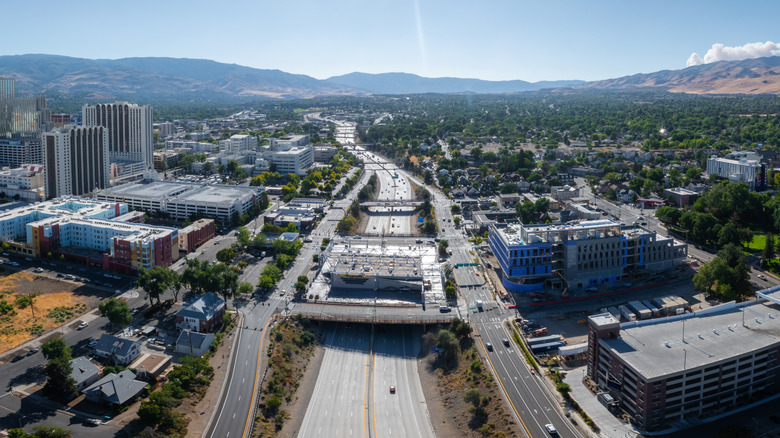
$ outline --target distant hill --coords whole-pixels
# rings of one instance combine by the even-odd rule
[[[376,94],[403,94],[426,93],[461,93],[465,92],[480,93],[509,93],[541,90],[545,88],[553,88],[568,87],[583,84],[584,81],[573,80],[569,81],[545,81],[533,83],[520,80],[500,81],[489,81],[477,79],[456,78],[452,77],[429,78],[407,73],[392,73],[372,74],[355,72],[349,74],[331,77],[325,80],[331,83],[338,84],[367,91]]]
[[[652,88],[675,92],[698,94],[780,94],[780,57],[775,56],[737,61],[723,61],[691,67],[679,70],[667,70],[645,74],[639,74],[617,78],[591,82],[580,86],[580,88],[613,89],[645,89]]]
[[[44,94],[51,97],[79,102],[91,99],[123,99],[139,101],[221,102],[263,98],[288,99],[333,95],[440,93],[516,93],[558,88],[615,90],[653,89],[696,94],[780,94],[780,57],[772,57],[712,63],[678,70],[669,70],[585,83],[578,80],[529,82],[519,80],[499,81],[445,77],[441,78],[428,78],[406,73],[386,73],[380,74],[352,73],[321,80],[306,75],[292,74],[277,70],[260,69],[200,59],[158,58],[128,58],[113,60],[95,60],[52,55],[31,55],[0,56],[0,77],[15,77],[18,95]]]
[[[0,76],[16,78],[16,89],[20,94],[52,92],[63,93],[87,93],[96,98],[145,96],[207,99],[211,97],[243,97],[304,98],[322,95],[340,95],[359,94],[358,91],[307,76],[287,73],[279,70],[265,70],[207,60],[167,58],[129,58],[114,60],[96,60],[50,55],[19,55],[15,56],[0,56]]]

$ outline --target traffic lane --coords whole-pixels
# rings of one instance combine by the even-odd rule
[[[29,434],[34,426],[44,424],[48,426],[54,426],[70,430],[78,437],[97,437],[114,436],[119,437],[127,435],[117,428],[110,425],[93,426],[85,424],[86,418],[56,410],[38,400],[33,396],[20,398],[7,392],[0,397],[0,429],[4,430],[21,427]]]
[[[481,325],[494,349],[491,359],[505,386],[510,393],[514,392],[518,397],[509,396],[513,401],[522,400],[522,404],[528,408],[527,414],[533,419],[530,423],[524,416],[523,410],[515,404],[526,426],[533,431],[532,423],[542,435],[548,434],[544,425],[553,424],[561,436],[579,437],[579,434],[572,430],[571,425],[561,416],[559,403],[549,393],[544,383],[539,381],[540,376],[532,375],[528,365],[518,351],[518,347],[505,330],[501,322],[482,323]],[[510,347],[505,346],[504,339],[508,341]]]
[[[269,307],[261,306],[261,309],[246,315],[243,320],[243,326],[237,329],[236,349],[229,354],[235,355],[234,362],[230,365],[232,369],[227,391],[220,411],[216,418],[214,428],[210,437],[243,436],[247,419],[251,414],[251,404],[258,367],[258,354],[264,333],[261,326],[256,325],[258,320],[267,321],[268,318],[262,319],[263,314],[269,318],[273,309]],[[254,312],[256,317],[251,317]]]
[[[342,325],[332,325],[325,329],[324,337],[325,341],[324,345],[325,351],[313,393],[306,410],[299,437],[342,436],[365,435],[367,424],[366,420],[367,390],[366,386],[370,333],[367,327],[361,326],[348,332]]]
[[[385,344],[392,349],[387,357],[377,351],[377,359],[390,360],[395,363],[396,374],[393,383],[386,382],[385,395],[388,400],[394,399],[400,410],[400,417],[390,417],[390,421],[395,421],[398,427],[403,427],[399,432],[401,436],[436,437],[431,423],[417,368],[417,355],[420,349],[420,338],[421,334],[417,327],[405,326],[399,330],[382,328],[377,335],[377,346],[381,346],[379,339],[386,339],[389,335],[393,342]],[[396,387],[395,394],[390,394],[389,388],[391,384]],[[376,409],[381,412],[378,405]]]

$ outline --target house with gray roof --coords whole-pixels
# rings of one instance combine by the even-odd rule
[[[214,333],[200,333],[184,329],[181,331],[176,343],[176,352],[190,355],[196,357],[202,357],[207,352],[215,337]]]
[[[125,366],[129,364],[141,354],[141,346],[136,342],[107,334],[103,334],[99,340],[95,348],[95,353],[99,356],[114,362],[116,364]]]
[[[70,362],[72,369],[70,377],[74,379],[76,383],[76,388],[77,392],[80,392],[97,381],[100,375],[100,370],[95,364],[90,361],[88,357],[82,356],[72,359]]]
[[[141,394],[148,383],[134,379],[137,376],[131,371],[125,370],[117,374],[111,373],[101,379],[83,391],[87,399],[96,403],[107,403],[113,406],[122,406],[133,400]]]
[[[176,315],[177,323],[177,327],[181,329],[186,329],[203,333],[213,332],[224,314],[226,309],[225,301],[212,292],[208,292],[196,297],[185,305]]]

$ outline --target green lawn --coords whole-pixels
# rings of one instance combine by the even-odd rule
[[[753,236],[752,240],[746,247],[742,248],[745,253],[752,254],[758,252],[762,252],[766,244],[766,234],[757,234]],[[775,245],[777,245],[777,237],[775,237]]]

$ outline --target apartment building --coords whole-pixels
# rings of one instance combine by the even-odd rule
[[[767,186],[766,177],[766,170],[761,161],[743,158],[737,159],[720,158],[713,156],[707,160],[707,173],[711,175],[716,175],[727,179],[732,182],[742,182],[747,184],[750,190],[759,191],[765,190]]]
[[[42,257],[50,253],[64,256],[69,260],[87,265],[99,265],[106,269],[130,272],[142,267],[148,269],[155,266],[168,266],[178,258],[178,230],[174,228],[152,226],[136,223],[120,222],[114,219],[128,213],[128,204],[96,201],[72,197],[65,197],[0,212],[0,238],[22,248],[24,253]]]
[[[44,193],[43,166],[36,164],[25,164],[18,168],[11,169],[0,171],[0,192],[4,193],[6,197],[11,198],[18,197],[18,199],[30,202],[35,202],[44,199]]]
[[[502,281],[506,287],[519,292],[528,292],[542,289],[545,284],[567,286],[572,289],[587,287],[620,280],[627,273],[639,270],[657,271],[667,269],[679,264],[687,255],[687,245],[669,238],[660,237],[654,232],[638,226],[623,226],[610,220],[593,220],[567,224],[491,224],[489,228],[489,244],[503,271]]]

